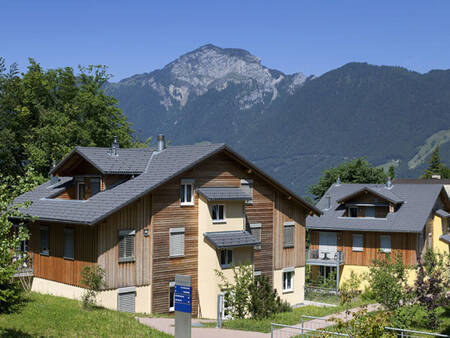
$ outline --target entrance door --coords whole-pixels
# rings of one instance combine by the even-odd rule
[[[320,232],[319,235],[319,252],[320,258],[324,258],[326,256],[327,258],[332,259],[334,255],[337,251],[337,234],[334,232]]]

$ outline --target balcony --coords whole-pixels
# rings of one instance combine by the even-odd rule
[[[345,264],[345,253],[341,251],[331,252],[325,252],[317,250],[306,250],[306,264],[310,265],[327,266],[339,266]]]
[[[15,273],[13,277],[18,278],[28,277],[32,277],[34,275],[33,262],[33,258],[30,256],[28,254],[24,261],[18,268],[16,274]],[[23,257],[17,257],[17,259],[21,259]]]

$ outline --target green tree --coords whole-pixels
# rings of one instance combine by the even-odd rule
[[[130,147],[136,143],[132,137],[133,131],[122,112],[117,106],[117,100],[105,94],[102,88],[110,78],[105,66],[80,67],[77,75],[71,67],[45,70],[34,60],[30,58],[28,69],[22,74],[18,73],[17,66],[13,65],[7,69],[4,59],[0,59],[0,122],[2,127],[0,131],[0,171],[6,175],[24,173],[28,165],[32,165],[40,174],[46,176],[54,160],[59,161],[75,146],[110,146],[114,136],[118,136],[122,147]]]
[[[21,241],[28,239],[28,233],[23,223],[17,221],[13,224],[12,219],[17,220],[21,215],[21,208],[25,208],[28,204],[18,205],[12,205],[13,198],[25,191],[32,189],[40,182],[40,178],[36,176],[32,170],[28,170],[25,176],[21,177],[4,177],[0,175],[0,313],[10,312],[16,309],[23,299],[23,291],[18,280],[12,277],[27,258],[19,249]]]
[[[324,171],[318,183],[310,186],[309,191],[314,197],[317,202],[325,193],[332,184],[334,184],[339,177],[342,183],[384,183],[387,178],[386,174],[383,169],[374,167],[367,161],[363,158],[356,158],[351,161],[342,163],[336,167],[332,167]]]
[[[394,165],[390,165],[388,169],[388,177],[392,178],[391,179],[395,178],[395,169]]]
[[[440,153],[440,148],[438,144],[435,149],[434,149],[428,162],[428,167],[426,168],[424,174],[419,178],[426,179],[431,179],[433,175],[440,175],[442,179],[445,179],[450,178],[450,169],[441,162]]]

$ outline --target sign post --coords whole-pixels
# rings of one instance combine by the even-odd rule
[[[177,274],[175,278],[175,290],[174,294],[175,316],[175,338],[191,338],[191,324],[192,302],[192,281],[191,276]]]

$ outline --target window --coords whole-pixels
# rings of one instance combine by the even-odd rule
[[[40,229],[40,254],[48,256],[49,254],[49,230],[48,226],[41,226]]]
[[[375,215],[375,207],[366,207],[365,213],[365,217],[373,217],[374,219]]]
[[[135,305],[136,289],[134,286],[130,287],[119,288],[117,292],[118,292],[117,306],[119,311],[124,312],[134,313],[135,311]]]
[[[174,307],[175,288],[175,282],[173,281],[169,283],[169,312],[173,312],[175,308]]]
[[[284,238],[283,247],[286,248],[290,248],[294,247],[294,222],[285,222],[284,225]]]
[[[391,236],[389,235],[381,235],[380,238],[380,251],[386,253],[390,253],[391,251]]]
[[[250,224],[250,232],[255,238],[261,242],[261,224],[259,223],[257,224]],[[260,250],[261,248],[261,243],[260,245],[256,245],[254,248],[257,250]]]
[[[134,254],[135,230],[120,230],[119,233],[119,262],[130,262],[134,261]]]
[[[64,228],[64,258],[67,259],[74,259],[74,229],[70,228]]]
[[[170,228],[170,257],[177,257],[184,256],[185,238],[185,229],[184,227],[181,227],[177,228]]]
[[[332,276],[335,280],[336,276],[336,268],[331,266],[320,266],[320,275],[322,279],[322,281],[330,281],[330,279]],[[332,274],[333,272],[333,276]]]
[[[358,217],[358,211],[357,207],[350,207],[349,210],[349,217]]]
[[[283,292],[288,292],[293,291],[293,284],[294,268],[286,268],[288,269],[283,269]]]
[[[100,178],[92,178],[90,179],[91,189],[91,197],[100,192]]]
[[[353,234],[352,237],[353,240],[352,251],[362,252],[363,250],[363,234]]]
[[[241,189],[242,189],[247,192],[250,197],[251,195],[251,198],[244,203],[248,204],[252,204],[253,202],[253,180],[251,179],[241,179]]]
[[[190,179],[183,179],[181,180],[180,191],[180,204],[183,205],[194,205],[193,192],[193,188],[194,180]]]
[[[213,223],[220,223],[225,221],[225,206],[223,205],[212,205],[212,219]]]
[[[84,182],[77,182],[77,199],[80,200],[84,200],[85,198],[85,187]]]
[[[233,262],[233,251],[229,249],[225,249],[220,251],[220,263],[222,268],[226,268],[231,266]]]

